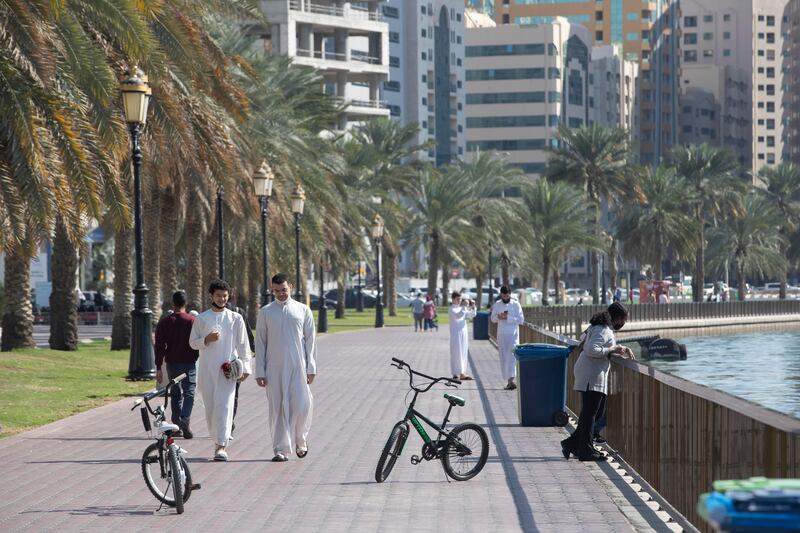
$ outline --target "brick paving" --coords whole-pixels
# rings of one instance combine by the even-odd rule
[[[388,364],[392,355],[406,360],[422,372],[443,376],[449,372],[448,331],[416,334],[404,327],[331,334],[319,338],[319,377],[313,386],[315,409],[308,457],[280,464],[270,463],[272,444],[268,433],[266,396],[251,379],[242,386],[235,441],[230,448],[230,463],[215,463],[209,460],[212,450],[199,404],[192,419],[197,438],[185,442],[193,475],[204,487],[192,495],[183,516],[159,507],[142,481],[139,460],[148,442],[137,411],[129,412],[133,400],[124,400],[0,441],[0,531],[167,531],[333,531],[622,531],[668,529],[632,490],[627,490],[608,466],[563,460],[558,443],[567,434],[561,428],[524,428],[517,425],[516,394],[502,390],[497,352],[488,342],[470,341],[470,367],[476,379],[459,387],[467,406],[454,409],[453,422],[474,421],[486,427],[491,446],[487,465],[475,479],[465,482],[448,482],[439,462],[426,462],[414,467],[408,460],[422,445],[414,431],[388,482],[376,484],[373,477],[378,456],[394,423],[404,414],[407,377]],[[443,416],[447,404],[441,393],[454,390],[438,386],[418,400],[418,409],[435,420]]]

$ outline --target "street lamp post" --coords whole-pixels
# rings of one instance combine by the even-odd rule
[[[357,298],[356,303],[356,312],[364,312],[363,297],[362,287],[361,264],[360,259],[357,264],[358,276]]]
[[[320,292],[318,300],[318,314],[317,333],[327,333],[328,327],[326,301],[324,293],[324,264],[322,259],[320,259],[319,268],[319,286]]]
[[[494,300],[493,295],[493,279],[492,256],[492,250],[490,244],[489,251],[488,259],[489,281],[489,287],[488,304],[490,308],[493,304]]]
[[[601,257],[602,264],[601,268],[602,288],[602,293],[601,304],[608,305],[607,291],[605,269],[605,253]]]
[[[296,266],[296,276],[295,299],[301,301],[300,280],[300,219],[303,213],[305,198],[305,194],[302,186],[298,183],[291,196],[292,204],[292,210],[294,214],[296,248],[295,252]]]
[[[262,290],[261,301],[262,299],[262,306],[268,304],[270,299],[268,265],[267,221],[268,217],[268,204],[272,191],[274,180],[274,176],[271,167],[264,161],[259,169],[255,172],[253,177],[255,193],[260,199],[261,209],[262,252],[262,267],[263,271]]]
[[[142,156],[139,141],[140,133],[146,122],[147,109],[152,92],[146,75],[137,67],[126,72],[126,79],[122,80],[121,87],[126,121],[130,129],[132,144],[132,157],[134,184],[134,224],[135,246],[136,284],[134,291],[134,309],[131,314],[132,318],[132,333],[128,380],[147,380],[155,378],[155,366],[152,339],[152,312],[149,308],[147,287],[144,280],[144,265],[141,184],[141,174]]]
[[[381,247],[384,230],[384,223],[380,215],[376,213],[373,219],[371,228],[373,237],[375,241],[376,257],[376,271],[377,293],[375,308],[376,312],[375,317],[375,327],[379,328],[384,326],[384,320],[383,307],[381,295],[381,272],[380,265]]]
[[[223,195],[224,195],[222,186],[218,186],[217,191],[217,217],[218,239],[218,277],[223,280],[225,279],[224,260],[224,249],[223,226],[224,222],[223,215]]]

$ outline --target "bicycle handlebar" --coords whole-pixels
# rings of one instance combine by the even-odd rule
[[[444,377],[440,377],[438,378],[421,373],[412,369],[409,364],[402,360],[393,357],[391,360],[398,364],[390,365],[401,369],[405,366],[409,372],[410,385],[412,389],[424,392],[430,389],[435,383],[444,382],[446,386],[452,386],[454,387],[461,384],[460,380]],[[431,382],[427,388],[421,390],[413,386],[413,375],[415,374],[426,379],[431,380]]]
[[[149,400],[163,395],[166,396],[171,388],[187,377],[187,373],[183,373],[171,379],[164,388],[155,390],[144,394],[141,399],[137,399],[132,407],[131,411],[144,402],[148,409],[153,414],[155,414],[150,407]]]

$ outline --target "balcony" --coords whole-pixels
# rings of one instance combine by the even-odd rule
[[[364,100],[345,98],[337,96],[333,100],[340,105],[346,105],[345,114],[352,116],[389,116],[389,107],[387,102],[379,100]]]
[[[371,11],[362,7],[353,6],[349,6],[349,9],[332,5],[321,4],[299,0],[290,0],[289,6],[292,11],[297,11],[312,14],[316,14],[346,18],[356,18],[373,21],[382,21],[384,16],[378,11]]]
[[[384,64],[382,58],[370,56],[367,52],[352,50],[349,59],[345,53],[323,50],[313,50],[297,48],[295,61],[300,64],[310,66],[319,70],[344,71],[353,73],[382,74],[388,75],[389,69],[388,65]]]

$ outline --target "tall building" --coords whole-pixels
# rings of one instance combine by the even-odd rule
[[[417,123],[421,129],[415,143],[434,141],[435,146],[421,157],[439,166],[462,158],[465,150],[464,113],[464,0],[387,0],[382,7],[384,18],[389,24],[389,80],[383,84],[383,97],[388,103],[391,115],[404,124]]]
[[[721,110],[722,118],[715,144],[729,146],[740,155],[741,161],[754,178],[764,165],[774,165],[789,157],[792,150],[788,142],[791,118],[789,101],[793,96],[791,90],[792,69],[790,65],[792,44],[789,0],[740,0],[718,1],[681,0],[681,36],[682,106],[688,113],[693,89],[713,95],[715,105]],[[696,139],[682,125],[682,142],[690,142]]]
[[[497,24],[539,24],[552,22],[555,17],[564,17],[571,23],[584,25],[590,33],[593,45],[612,44],[621,45],[625,59],[639,61],[640,83],[639,151],[641,162],[648,164],[656,163],[668,156],[672,146],[677,142],[678,95],[677,88],[678,59],[677,26],[677,0],[617,0],[588,2],[584,0],[534,1],[520,1],[464,0],[470,5],[495,18]]]
[[[389,109],[380,99],[381,84],[389,78],[389,26],[383,19],[382,0],[369,0],[352,3],[340,0],[264,0],[260,3],[270,23],[268,27],[258,29],[264,49],[267,53],[291,57],[296,64],[306,65],[317,69],[324,78],[325,90],[348,105],[337,126],[344,130],[348,124],[361,122],[375,116],[389,116]]]
[[[533,25],[504,25],[493,27],[468,28],[466,33],[467,137],[467,159],[477,151],[492,151],[504,154],[505,159],[518,166],[527,174],[534,176],[541,174],[547,161],[547,149],[554,146],[559,123],[574,128],[593,122],[614,127],[625,126],[633,130],[636,118],[637,64],[620,57],[618,47],[609,46],[593,49],[591,35],[584,26],[569,23],[565,18],[556,18],[552,23]]]

